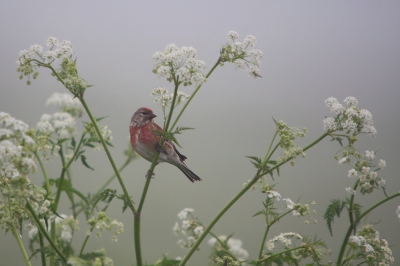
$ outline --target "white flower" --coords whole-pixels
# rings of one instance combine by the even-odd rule
[[[347,163],[348,157],[344,157],[342,158],[337,162],[340,164],[344,164],[346,161]]]
[[[359,237],[355,236],[350,236],[349,241],[350,242],[357,244],[359,246],[361,245],[361,241],[360,241]]]
[[[202,234],[204,230],[203,226],[198,226],[194,229],[194,233],[198,236],[200,236]]]
[[[367,158],[372,160],[373,158],[374,160],[375,155],[374,151],[370,151],[366,150],[366,156]]]
[[[377,176],[377,172],[371,172],[370,175],[370,179],[375,180]]]
[[[184,67],[179,68],[176,72],[176,75],[178,75],[180,80],[185,81],[190,79],[191,75],[191,74],[188,68]]]
[[[266,191],[267,194],[269,198],[273,198],[277,200],[278,202],[281,198],[281,196],[277,191],[269,190],[271,191]]]
[[[165,49],[165,53],[168,53],[176,51],[179,49],[175,44],[171,44],[167,45]]]
[[[227,35],[227,39],[230,40],[234,41],[236,39],[240,36],[239,35],[236,31],[231,30],[233,31],[229,31]]]
[[[400,205],[399,205],[396,211],[396,215],[397,213],[399,220],[400,218]]]
[[[349,187],[345,189],[346,191],[347,192],[353,195],[357,194],[356,193],[356,191]]]
[[[344,101],[348,106],[357,106],[358,102],[358,100],[354,97],[349,96],[345,98]]]
[[[381,168],[382,168],[386,167],[386,163],[384,159],[383,161],[382,158],[378,164],[378,167]]]
[[[368,244],[366,244],[364,245],[365,249],[365,252],[368,253],[374,253],[374,250],[372,246]]]
[[[162,52],[157,52],[155,53],[154,53],[152,58],[155,62],[163,59],[164,55]]]
[[[372,188],[371,184],[368,182],[365,183],[361,186],[366,190],[368,191],[369,190]]]
[[[253,65],[254,66],[250,66],[248,69],[249,75],[254,78],[261,77],[260,72],[258,67]]]
[[[72,230],[70,226],[66,224],[63,224],[62,227],[61,238],[63,241],[70,242],[70,241],[72,238]]]
[[[325,130],[336,130],[337,128],[337,124],[334,119],[335,118],[327,118],[323,120],[324,127],[322,128]]]
[[[21,165],[22,165],[21,169],[22,173],[26,174],[31,173],[35,173],[36,171],[36,165],[33,159],[25,157],[25,158],[22,159]]]
[[[190,226],[190,222],[187,220],[183,220],[182,223],[182,227],[181,225],[182,229],[187,230]]]
[[[6,137],[4,138],[9,138],[13,135],[13,131],[12,131],[8,129],[1,128],[0,131],[0,139],[4,136]]]
[[[235,65],[235,69],[244,69],[246,68],[246,64],[244,60],[242,59],[237,59],[232,63]]]
[[[74,99],[71,94],[65,93],[55,93],[46,101],[46,105],[50,105],[54,106],[59,107],[61,108],[63,112],[68,112],[72,115],[79,113],[82,111],[82,106],[80,101],[76,98]]]
[[[176,222],[173,228],[173,231],[176,236],[177,234],[181,229],[178,223],[179,222]]]
[[[50,64],[56,60],[57,58],[57,53],[56,53],[52,51],[48,51],[43,54],[44,61],[45,63]]]
[[[193,74],[192,75],[191,79],[196,85],[200,85],[207,81],[206,77],[202,74],[198,72],[197,72]]]
[[[244,40],[244,44],[246,45],[250,45],[250,46],[254,47],[257,42],[256,38],[252,35],[248,35]]]
[[[32,45],[29,50],[34,53],[40,54],[41,53],[43,49],[42,46],[35,44],[36,45]]]
[[[350,171],[349,169],[348,177],[356,177],[358,173],[355,169],[351,169]]]
[[[287,209],[293,209],[294,205],[294,202],[289,198],[284,199],[282,200],[286,202],[286,205]]]
[[[347,120],[346,121],[341,123],[341,128],[342,126],[343,130],[349,133],[354,133],[357,129],[357,125],[353,120],[349,119]]]
[[[170,71],[169,67],[165,66],[160,66],[162,67],[159,67],[157,71],[157,75],[160,77],[165,77],[169,78],[171,74]]]
[[[370,169],[370,167],[362,167],[362,173],[367,174],[369,173]]]
[[[58,46],[59,44],[58,39],[54,37],[50,37],[45,41],[47,45],[47,46],[52,47],[54,46]]]

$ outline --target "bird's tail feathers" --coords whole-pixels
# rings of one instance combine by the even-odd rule
[[[194,181],[201,181],[203,180],[192,171],[182,162],[180,165],[177,165],[179,169],[183,172],[190,181],[194,183]]]

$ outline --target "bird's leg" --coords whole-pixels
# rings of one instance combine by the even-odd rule
[[[160,144],[157,144],[156,147],[157,151],[161,153],[162,152],[162,148]]]
[[[145,176],[147,178],[149,178],[150,172],[150,168]],[[154,172],[153,171],[151,178],[152,177],[156,174]]]

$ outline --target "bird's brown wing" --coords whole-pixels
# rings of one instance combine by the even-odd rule
[[[167,139],[165,143],[164,142],[163,150],[167,153],[168,153],[173,150],[176,152],[180,160],[180,161],[184,162],[183,161],[188,158],[187,157],[183,155],[178,151],[176,147],[171,140]],[[160,126],[155,123],[152,124],[153,128],[151,129],[161,132],[163,132],[163,130]],[[160,135],[156,133],[154,131],[154,134],[157,134],[158,137],[160,137]]]

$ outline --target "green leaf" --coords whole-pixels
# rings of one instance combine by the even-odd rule
[[[264,210],[262,210],[256,213],[251,217],[254,217],[262,214],[266,215],[266,211]]]
[[[324,215],[324,218],[326,221],[327,226],[332,237],[333,234],[332,231],[332,225],[335,216],[340,217],[340,214],[347,202],[343,201],[342,203],[339,199],[335,199],[333,200],[332,200],[330,205],[328,205],[327,209]]]
[[[71,150],[75,150],[76,146],[76,142],[74,137],[72,137],[71,142],[71,144],[73,149]]]
[[[181,134],[181,131],[188,130],[192,130],[196,128],[184,127],[177,127],[173,133],[174,134]]]
[[[82,155],[80,156],[81,158],[81,162],[82,160],[83,165],[92,170],[95,170],[87,164],[86,160],[86,156]]]

